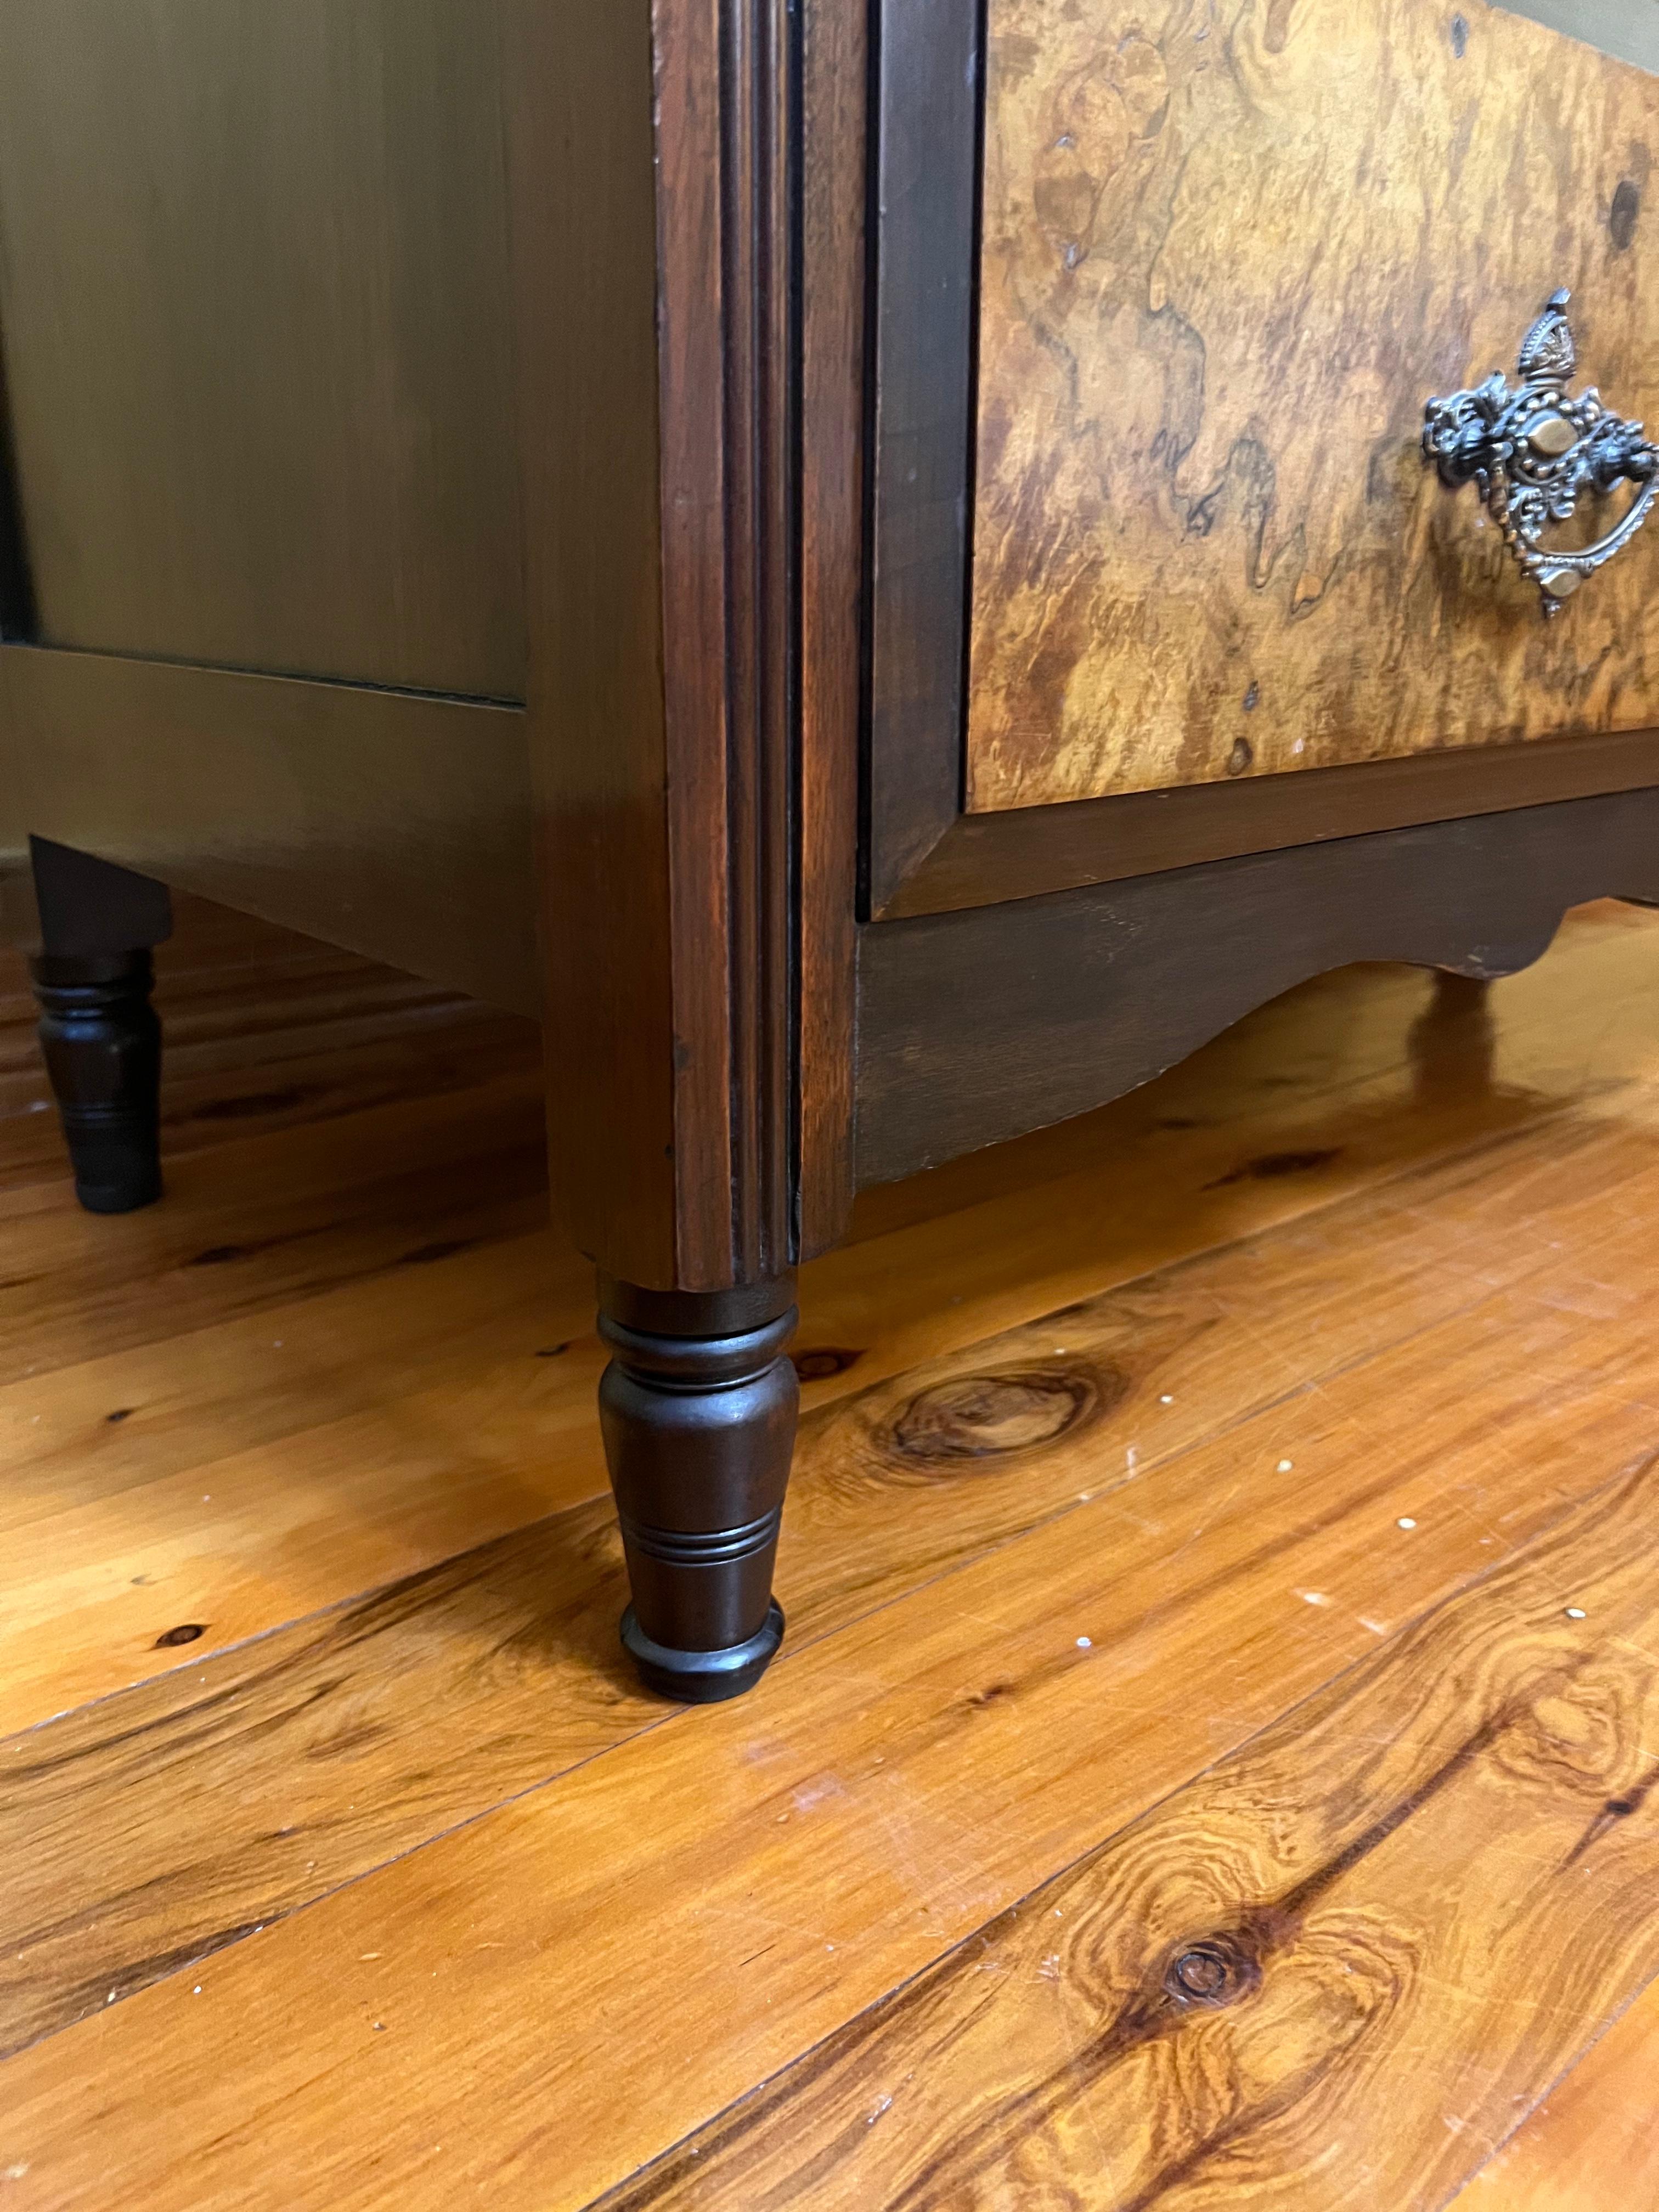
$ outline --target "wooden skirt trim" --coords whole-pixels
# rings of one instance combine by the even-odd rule
[[[1659,787],[1237,858],[1028,901],[866,927],[860,937],[857,1172],[860,1186],[895,1180],[957,1155],[1086,1111],[1151,1079],[1255,1007],[1317,973],[1361,960],[1398,961],[1484,977],[1514,973],[1546,951],[1567,908],[1602,895],[1659,901]]]

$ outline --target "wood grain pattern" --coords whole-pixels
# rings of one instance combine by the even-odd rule
[[[365,1108],[336,1130],[240,1137],[179,1161],[172,1180],[176,1206],[152,1224],[122,1223],[115,1238],[78,1228],[64,1190],[35,1186],[5,1206],[6,1271],[0,1354],[21,1367],[53,1365],[86,1355],[88,1326],[95,1320],[100,1350],[157,1340],[186,1328],[364,1277],[433,1251],[533,1231],[546,1217],[538,1085],[532,1072],[505,1075],[475,1089]]]
[[[1534,742],[1507,749],[1498,759],[1484,747],[1425,753],[1289,776],[1270,776],[958,816],[880,913],[884,920],[992,904],[1306,843],[1644,787],[1659,781],[1659,732],[1642,729]]]
[[[60,645],[514,699],[523,697],[525,656],[495,9],[455,0],[362,0],[346,11],[222,0],[9,0],[0,13],[0,297],[24,524],[41,635]]]
[[[1659,2139],[1655,2083],[1659,2081],[1659,1981],[1655,1981],[1639,1997],[1455,2199],[1456,2212],[1597,2212],[1612,2200],[1641,2206],[1659,2199]]]
[[[591,14],[509,0],[504,46],[531,641],[530,743],[543,848],[542,923],[547,945],[552,1164],[575,1239],[610,1274],[649,1289],[714,1290],[782,1274],[794,1257],[793,980],[799,572],[793,435],[799,396],[791,299],[797,83],[793,20],[781,0],[674,0]]]
[[[969,760],[969,806],[983,811],[1644,722],[1659,665],[1650,543],[1601,575],[1565,621],[1546,629],[1472,500],[1453,500],[1425,474],[1417,445],[1425,398],[1513,364],[1521,336],[1553,286],[1575,290],[1584,374],[1626,415],[1659,416],[1659,324],[1642,202],[1659,123],[1655,78],[1516,16],[1481,7],[1453,20],[1437,0],[1168,0],[1149,11],[1122,0],[991,0]]]
[[[27,1945],[3,1946],[15,2020],[97,2013],[10,2063],[0,2090],[0,2169],[21,2204],[100,2200],[118,2174],[124,2205],[447,2203],[477,2185],[505,2203],[579,2203],[685,2136],[1356,1659],[1413,1612],[1522,1545],[1651,1436],[1654,921],[1629,908],[1576,917],[1550,961],[1496,991],[1381,970],[1326,978],[1261,1014],[1165,1082],[1095,1117],[861,1203],[866,1243],[807,1272],[806,1393],[819,1401],[792,1579],[813,1623],[750,1707],[634,1731],[602,1613],[615,1571],[588,1407],[591,1339],[537,1361],[536,1312],[586,1326],[582,1271],[544,1236],[511,1238],[95,1357],[145,1301],[143,1254],[118,1258],[108,1304],[56,1325],[68,1358],[8,1392],[0,1680],[29,1719],[74,1702],[76,1668],[123,1663],[149,1684],[9,1743]],[[270,1073],[234,1065],[240,923],[204,937],[189,902],[169,960],[191,1040],[174,1127],[200,1157],[235,1152],[214,1096],[247,1101],[249,1127],[324,1147],[276,1086],[285,1042],[362,1031],[316,1103],[344,1135],[399,1049],[399,1006],[341,955],[295,945],[254,993]],[[0,1182],[25,1209],[47,1201],[14,1020],[0,963]],[[1539,2033],[1592,2035],[1617,2006],[1579,1975]],[[1408,1905],[1439,1932],[1462,1906],[1431,1853]],[[1480,2093],[1482,2053],[1454,2031],[1443,2072],[1460,2096]],[[410,1848],[507,1786],[532,1793],[427,1850]],[[1028,1318],[1152,1267],[1161,1272],[1046,1324]],[[1182,1267],[1161,1264],[1278,1218],[1284,1230]],[[290,1917],[193,1966],[191,1949],[258,1925],[270,1905]],[[302,1588],[348,1603],[285,1629]],[[600,1756],[537,1790],[582,1734]],[[895,2099],[899,2118],[949,2089],[942,2074]],[[351,1598],[401,1548],[400,1585]],[[975,1343],[1000,1318],[1029,1322],[997,1346]],[[1446,2028],[1438,1986],[1413,2020]],[[182,1647],[159,1624],[209,1624]],[[1426,1174],[1418,1163],[1498,1137]],[[339,1150],[349,1185],[367,1150]]]
[[[1651,1802],[1659,1711],[1658,1616],[1648,1551],[1659,1472],[1651,1462],[1596,1497],[1516,1560],[1435,1610],[1209,1774],[1042,1887],[606,2204],[623,2208],[866,2205],[963,2212],[1023,2203],[1128,2208],[1273,2203],[1292,2212],[1440,2203],[1585,2041],[1585,2029],[1659,1968],[1659,1816]]]
[[[0,1934],[0,2049],[12,2049],[237,1940],[423,1841],[642,1733],[661,1717],[615,1662],[611,1635],[624,1594],[609,1504],[597,1497],[334,1612],[225,1651],[248,1615],[222,1580],[210,1621],[176,1672],[0,1745],[0,1848],[16,1867]],[[1163,1464],[1295,1390],[1319,1389],[1380,1346],[1374,1278],[1391,1282],[1391,1336],[1417,1342],[1469,1310],[1472,1289],[1455,1256],[1490,1231],[1521,1174],[1532,1193],[1528,1234],[1490,1258],[1486,1293],[1534,1275],[1556,1229],[1571,1230],[1589,1192],[1644,1173],[1645,1147],[1614,1145],[1591,1160],[1583,1144],[1540,1132],[1519,1162],[1508,1145],[1352,1212],[1346,1243],[1297,1230],[1221,1253],[1159,1289],[1143,1285],[905,1373],[809,1420],[798,1452],[783,1567],[794,1643],[817,1640],[1069,1509],[1098,1468]],[[307,1431],[308,1456],[366,1504],[417,1419],[436,1461],[470,1424],[454,1480],[487,1512],[483,1486],[526,1432],[560,1440],[560,1469],[525,1469],[517,1494],[550,1504],[602,1480],[581,1430],[598,1352],[586,1334],[554,1372],[532,1364],[530,1322],[466,1312],[453,1291],[453,1340],[440,1357],[427,1332],[408,1351],[412,1389],[392,1433],[371,1407]],[[27,1598],[11,1624],[21,1657],[30,1633],[95,1594],[52,1567],[64,1507],[92,1504],[149,1462],[143,1557],[167,1595],[125,1594],[121,1618],[152,1629],[163,1604],[196,1618],[185,1583],[199,1481],[211,1481],[220,1516],[273,1490],[281,1440],[165,1480],[169,1437],[150,1408],[81,1468],[68,1409],[37,1397],[49,1424],[17,1468],[26,1501],[51,1490],[58,1511],[15,1510],[3,1522]],[[119,1876],[110,1865],[104,1806],[121,1804]],[[3,1711],[16,1719],[30,1675],[24,1659]],[[1559,1373],[1570,1355],[1533,1337],[1532,1353]],[[1226,1317],[1255,1307],[1260,1320],[1244,1342]],[[1322,1322],[1310,1348],[1304,1314],[1316,1302]]]
[[[799,1157],[801,1258],[831,1247],[844,1232],[853,1200],[853,1134],[858,878],[862,592],[866,13],[856,0],[826,0],[805,12],[801,32],[803,170],[817,182],[802,206],[801,709]]]
[[[8,1725],[24,1725],[173,1665],[151,1647],[173,1620],[216,1623],[206,1649],[343,1601],[604,1487],[592,1414],[592,1274],[573,1250],[548,1234],[500,1237],[498,1154],[520,1146],[526,1206],[538,1190],[533,1079],[506,1112],[491,1102],[507,1052],[529,1071],[535,1042],[481,1038],[474,1018],[446,1035],[441,1009],[378,996],[393,981],[306,945],[272,966],[266,932],[246,1055],[234,1044],[252,981],[233,957],[238,933],[200,945],[196,919],[162,955],[161,1000],[175,1039],[165,1091],[173,1204],[116,1241],[88,1236],[64,1188],[63,1152],[46,1108],[26,988],[0,1004],[0,1157],[10,1189],[4,1232],[20,1279],[4,1302],[9,1449],[18,1467],[0,1498],[31,1519],[78,1469],[52,1541],[15,1555],[0,1663]],[[816,1407],[1082,1297],[1331,1202],[1488,1137],[1537,1123],[1642,1073],[1652,991],[1649,920],[1626,908],[1577,918],[1550,961],[1498,994],[1501,1018],[1407,974],[1374,970],[1326,979],[1258,1016],[1161,1083],[1096,1115],[860,1200],[854,1243],[802,1276],[804,1399]],[[455,1392],[473,1443],[411,1450]],[[35,1564],[58,1576],[66,1545],[78,1588],[29,1595]],[[152,1547],[166,1561],[170,1620],[134,1575],[154,1572]],[[306,1194],[301,1226],[263,1200],[282,1185]],[[428,1125],[419,1093],[461,1094],[483,1079]],[[304,1539],[271,1501],[299,1491]],[[177,1331],[190,1334],[190,1379],[178,1375]],[[534,1352],[564,1341],[569,1353],[532,1365]],[[425,1155],[441,1173],[404,1172]]]
[[[657,240],[666,776],[675,1022],[671,1050],[675,1096],[676,1274],[650,1286],[714,1290],[781,1276],[796,1259],[793,1119],[798,1022],[793,1005],[793,834],[798,813],[799,551],[795,501],[799,367],[792,306],[797,215],[795,21],[782,0],[655,0],[652,11]]]
[[[762,1700],[670,1722],[194,1969],[100,2011],[9,2062],[3,2144],[25,2206],[74,2201],[119,2142],[125,2202],[137,2208],[201,2203],[240,2188],[255,2203],[269,2174],[289,2204],[439,2203],[483,2186],[502,2204],[581,2205],[994,1918],[1039,1882],[1560,1517],[1652,1447],[1649,1291],[1595,1298],[1639,1261],[1659,1158],[1609,1206],[1588,1188],[1575,1232],[1544,1239],[1532,1281],[1275,1406],[822,1640],[797,1640]],[[1060,1445],[1089,1464],[1089,1429],[1071,1429]],[[95,2073],[98,2121],[88,2130],[76,2107]],[[1638,1583],[1649,1579],[1626,1535],[1614,1549]],[[1510,1232],[1529,1227],[1510,1188]]]
[[[168,1048],[164,1098],[167,1147],[174,1157],[405,1101],[490,1085],[508,1073],[535,1079],[541,1046],[535,1025],[336,949],[185,896],[173,899],[177,932],[156,953],[157,981],[167,1011]],[[23,963],[0,954],[0,1188],[9,1194],[61,1170],[62,1160],[36,1150],[29,1133],[45,1093],[42,1065],[30,1035]]]
[[[1522,969],[1547,950],[1567,908],[1599,895],[1658,897],[1659,790],[1651,789],[1340,840],[1037,899],[872,927],[865,931],[860,958],[858,1167],[861,1181],[886,1181],[1094,1103],[1153,1077],[1247,1009],[1297,979],[1351,960],[1398,959],[1489,977]]]

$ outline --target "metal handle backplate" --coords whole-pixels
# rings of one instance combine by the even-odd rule
[[[1475,483],[1522,573],[1539,585],[1546,615],[1555,616],[1583,581],[1613,558],[1639,531],[1659,491],[1659,448],[1647,441],[1642,424],[1625,421],[1605,407],[1595,388],[1570,398],[1565,388],[1577,367],[1577,351],[1565,311],[1571,295],[1556,291],[1528,335],[1519,356],[1517,386],[1497,373],[1478,387],[1428,401],[1423,439],[1425,456],[1449,489]],[[1613,528],[1590,546],[1575,551],[1545,544],[1547,532],[1571,520],[1583,496],[1609,495],[1623,482],[1637,486],[1637,497]]]

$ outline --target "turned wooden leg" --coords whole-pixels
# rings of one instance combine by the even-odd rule
[[[633,1598],[623,1619],[621,1638],[649,1687],[681,1702],[711,1702],[738,1695],[754,1686],[780,1645],[785,1620],[770,1588],[798,1413],[799,1383],[785,1350],[797,1322],[792,1279],[720,1293],[651,1292],[600,1276],[600,1334],[614,1355],[599,1384],[600,1415]]]
[[[30,841],[32,885],[38,913],[38,953],[30,965],[41,1014],[39,1032],[70,1152],[80,1202],[94,1213],[117,1213],[148,1205],[161,1194],[159,1155],[160,1025],[151,1005],[151,947],[171,933],[170,895],[160,883],[88,854],[34,836]]]
[[[160,1024],[150,1001],[153,963],[148,949],[106,956],[41,955],[30,962],[34,990],[41,1012],[39,1033],[73,1165],[77,1197],[85,1209],[102,1215],[131,1211],[155,1201],[161,1194],[159,1144]]]

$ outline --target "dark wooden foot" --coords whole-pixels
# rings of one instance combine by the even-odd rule
[[[614,1354],[599,1385],[601,1422],[633,1593],[622,1625],[622,1639],[649,1688],[684,1702],[713,1702],[742,1694],[757,1681],[781,1644],[785,1621],[770,1589],[799,1405],[799,1382],[784,1351],[797,1323],[791,1280],[722,1293],[651,1292],[601,1277],[599,1333]]]
[[[78,1199],[86,1209],[101,1215],[131,1211],[155,1201],[161,1194],[159,1147],[160,1024],[150,1001],[153,963],[148,949],[103,956],[40,955],[30,963],[34,991],[41,1009],[39,1032],[72,1161]]]

